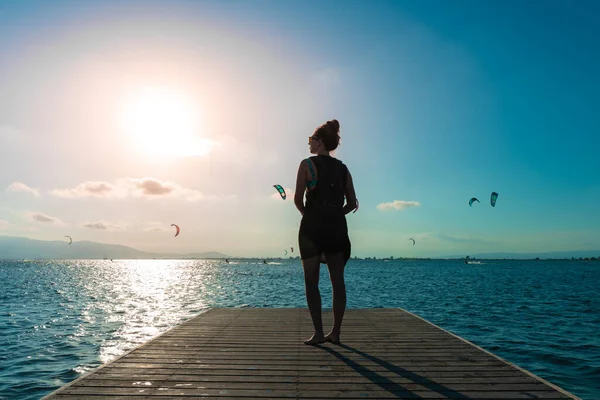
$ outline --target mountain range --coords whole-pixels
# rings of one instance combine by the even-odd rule
[[[232,258],[222,253],[213,251],[207,252],[182,254],[168,253],[154,253],[141,251],[127,246],[101,243],[89,241],[75,241],[70,245],[65,241],[49,241],[35,240],[22,237],[0,236],[0,259],[100,259],[104,258],[127,259],[175,258]]]

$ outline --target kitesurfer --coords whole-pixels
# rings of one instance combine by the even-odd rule
[[[351,252],[351,245],[348,234],[348,229],[345,215],[357,208],[357,202],[351,174],[345,164],[329,154],[339,146],[339,121],[331,120],[317,128],[309,139],[310,153],[316,155],[301,162],[298,170],[294,200],[296,206],[302,215],[302,219],[299,231],[299,248],[304,271],[306,297],[315,331],[313,336],[303,343],[311,345],[327,342],[339,343],[342,321],[346,306],[346,292],[344,278],[344,269]],[[327,262],[333,290],[333,304],[334,324],[330,333],[324,336],[321,312],[321,298],[318,285],[320,262]],[[306,205],[303,201],[306,192]]]

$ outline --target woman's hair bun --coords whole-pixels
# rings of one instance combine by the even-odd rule
[[[336,118],[327,122],[316,129],[315,134],[319,136],[322,140],[325,146],[328,151],[333,151],[338,147],[340,139],[339,133],[340,125]]]
[[[336,119],[332,119],[334,120],[327,121],[327,125],[330,130],[331,133],[333,134],[337,134],[339,131],[340,127],[339,123]]]

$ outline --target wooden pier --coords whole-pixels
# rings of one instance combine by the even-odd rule
[[[544,380],[417,316],[401,309],[348,309],[344,321],[341,345],[326,344],[317,346],[306,346],[301,342],[313,333],[308,309],[248,308],[221,308],[209,310],[177,326],[115,360],[89,373],[45,397],[52,400],[189,398],[216,399],[418,399],[486,399],[579,398]],[[323,312],[325,327],[331,326],[331,312]]]

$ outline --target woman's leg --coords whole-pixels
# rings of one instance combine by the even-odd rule
[[[308,345],[323,343],[325,342],[321,312],[321,298],[318,283],[319,285],[320,256],[315,256],[302,260],[304,272],[305,282],[305,288],[307,303],[313,323],[315,333],[311,338],[303,342]]]
[[[334,324],[330,333],[326,336],[326,340],[335,343],[339,343],[340,339],[341,327],[346,305],[346,291],[344,278],[345,258],[343,253],[336,253],[332,254],[327,254],[326,258],[333,290],[333,304]]]

